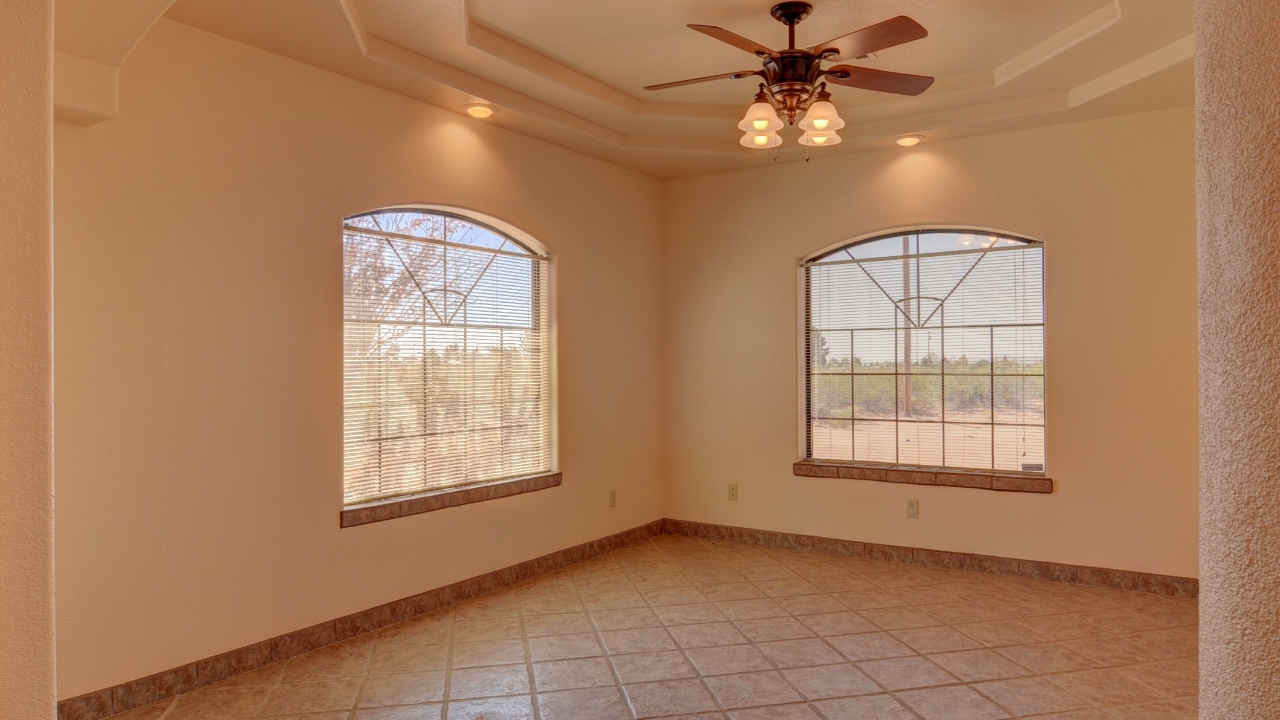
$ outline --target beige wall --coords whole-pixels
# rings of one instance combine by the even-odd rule
[[[913,149],[870,153],[669,182],[664,187],[664,468],[669,514],[676,518],[901,545],[1191,576],[1197,573],[1197,379],[1194,132],[1192,110],[1188,108],[921,145]],[[1039,239],[1046,243],[1048,464],[1058,489],[1050,496],[793,477],[789,466],[797,457],[797,260],[819,249],[866,233],[927,224],[987,227]],[[908,498],[921,500],[921,519],[906,519]],[[728,482],[740,484],[740,501],[726,501]]]
[[[0,485],[5,496],[0,508],[0,716],[13,720],[54,718],[54,612],[52,432],[52,59],[52,2],[48,0],[17,0],[5,4],[0,25],[0,206],[5,212],[0,228]]]
[[[145,38],[121,71],[120,118],[89,128],[60,125],[57,131],[58,563],[59,695],[65,699],[619,531],[659,518],[660,184],[654,180],[165,20]],[[514,224],[556,254],[563,487],[341,531],[341,218],[361,211],[413,201],[472,208]],[[608,509],[608,490],[617,488],[619,507]]]

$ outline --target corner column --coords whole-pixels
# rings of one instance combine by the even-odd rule
[[[1274,3],[1263,0],[1195,0],[1200,378],[1200,617],[1201,718],[1207,720],[1264,720],[1277,717],[1280,707],[1280,42],[1280,13]]]

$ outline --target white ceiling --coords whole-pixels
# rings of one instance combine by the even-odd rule
[[[675,177],[772,163],[772,153],[739,148],[736,124],[757,88],[754,79],[721,81],[656,92],[644,92],[643,85],[760,67],[756,57],[683,27],[690,23],[718,25],[774,48],[786,46],[786,28],[768,16],[769,0],[175,0],[166,17],[458,112],[466,101],[485,100],[504,109],[489,122],[659,177]],[[833,88],[834,101],[848,121],[842,145],[816,152],[842,153],[889,147],[900,134],[921,133],[931,140],[1192,104],[1191,0],[814,0],[815,12],[797,29],[797,45],[811,45],[900,14],[911,15],[931,32],[928,38],[882,52],[861,64],[882,69],[937,76],[939,82],[917,99],[843,88]],[[132,46],[93,28],[109,26],[91,17],[97,2],[63,0],[57,20],[58,51],[105,62],[102,48]],[[792,140],[781,148],[782,161],[801,160],[805,152]],[[147,0],[162,11],[168,0]]]

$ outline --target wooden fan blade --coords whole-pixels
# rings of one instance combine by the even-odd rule
[[[897,73],[862,67],[847,65],[840,65],[827,70],[825,78],[827,82],[862,89],[913,96],[920,95],[934,83],[935,79],[931,77]]]
[[[810,50],[816,54],[832,51],[836,51],[835,55],[829,55],[824,59],[836,61],[862,57],[868,54],[924,38],[928,35],[927,30],[916,21],[906,16],[899,16],[815,46]]]
[[[774,57],[778,54],[769,48],[725,29],[715,26],[689,24],[689,28],[702,33],[738,48],[761,57]]]
[[[723,79],[737,79],[751,76],[760,75],[761,71],[751,70],[746,71],[740,71],[679,81],[649,86],[643,88],[646,90],[659,90]]]

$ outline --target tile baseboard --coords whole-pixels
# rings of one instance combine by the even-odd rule
[[[992,556],[889,545],[670,519],[663,519],[663,533],[745,543],[774,548],[802,550],[860,558],[892,561],[924,566],[974,571],[1181,597],[1198,597],[1198,579],[1191,578]]]
[[[100,720],[347,639],[585,560],[663,533],[752,544],[766,547],[798,550],[935,567],[976,571],[1183,597],[1198,597],[1198,579],[889,545],[671,519],[660,519],[616,534],[349,615],[119,685],[58,702],[58,720]]]

